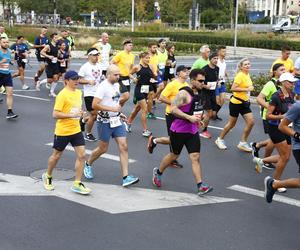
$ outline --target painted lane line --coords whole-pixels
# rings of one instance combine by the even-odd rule
[[[106,154],[101,155],[100,159],[101,158],[104,158],[110,160],[116,161],[120,161],[120,157],[115,155],[104,153]],[[74,148],[72,146],[68,145],[65,150],[72,151],[74,152]],[[87,155],[91,155],[92,151],[93,150],[85,149],[85,151]],[[129,163],[133,163],[137,161],[133,159],[128,159]],[[44,145],[50,146],[53,146],[53,143],[48,143]]]
[[[180,207],[184,207],[222,203],[239,201],[238,199],[218,197],[207,195],[200,197],[195,194],[160,190],[141,188],[136,187],[124,188],[120,185],[115,185],[95,183],[87,183],[87,186],[92,189],[92,193],[88,196],[84,196],[76,194],[70,191],[72,181],[54,181],[55,191],[48,191],[44,190],[42,182],[38,181],[26,176],[20,176],[4,174],[0,173],[0,179],[6,180],[6,183],[0,185],[0,196],[14,196],[18,195],[25,196],[55,196],[79,204],[107,212],[113,214],[125,213],[142,211]]]
[[[210,126],[209,124],[208,128],[216,129],[219,130],[223,130],[223,128],[214,126]],[[157,115],[156,119],[161,120],[165,120],[163,121],[167,120],[163,117],[158,117]]]
[[[13,96],[25,98],[30,99],[38,100],[50,102],[52,100],[48,99],[42,98],[30,96],[23,95],[17,94],[13,94]]]
[[[264,198],[264,191],[262,191],[255,189],[239,185],[234,185],[229,187],[228,188],[228,189],[244,193],[251,195],[260,197]],[[284,196],[275,194],[273,198],[273,201],[275,201],[283,203],[294,206],[300,207],[300,200],[295,199],[286,197]]]

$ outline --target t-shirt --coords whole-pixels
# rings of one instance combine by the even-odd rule
[[[158,64],[159,69],[161,69],[161,70],[165,68],[166,62],[168,58],[168,54],[167,50],[164,50],[164,52],[162,52],[158,49],[157,48]]]
[[[149,65],[150,65],[152,70],[154,70],[154,73],[157,73],[159,61],[158,59],[158,55],[157,54],[151,55],[153,54],[150,54],[150,58]]]
[[[80,111],[82,107],[82,94],[80,90],[71,91],[65,88],[64,89],[60,91],[56,98],[54,108],[54,110],[62,112],[66,114],[76,113]],[[55,135],[60,136],[66,136],[73,135],[77,133],[81,132],[80,124],[79,122],[80,118],[68,118],[66,119],[58,119],[56,123],[55,131]]]
[[[208,65],[210,61],[207,59],[206,61],[204,58],[200,57],[200,58],[196,60],[192,66],[192,69],[201,69],[207,65]]]
[[[285,118],[292,122],[293,122],[293,128],[296,132],[300,133],[300,102],[298,101],[296,101],[296,102],[288,111],[285,115]],[[300,148],[300,142],[296,140],[292,137],[292,141],[293,149],[295,150],[299,150]]]
[[[208,65],[206,65],[203,69],[206,75],[205,76],[205,85],[209,85],[211,86],[210,90],[204,89],[203,88],[204,93],[206,91],[215,91],[219,77],[219,68],[217,66],[214,68],[212,68]]]
[[[104,44],[100,42],[97,43],[92,46],[98,50],[100,54],[98,62],[99,62],[102,70],[107,70],[108,66],[109,66],[109,62],[110,54],[112,48],[110,44],[108,43]]]
[[[221,82],[225,83],[225,79],[226,67],[226,63],[225,58],[222,62],[220,58],[218,58],[217,66],[219,67],[219,78]]]
[[[268,102],[269,103],[272,96],[277,90],[277,88],[273,81],[272,80],[268,82],[264,85],[264,86],[260,93],[264,95],[266,100],[266,102]],[[266,116],[267,110],[266,108],[263,108],[262,117],[263,120],[266,120]],[[278,81],[274,78],[273,77],[274,81]]]
[[[117,107],[119,104],[120,94],[119,87],[119,83],[116,83],[112,84],[106,79],[97,87],[97,91],[96,92],[95,97],[101,99],[101,104],[106,106],[113,107]],[[99,120],[99,116],[105,118],[113,117],[118,115],[118,112],[114,112],[100,111],[98,114],[98,118]]]
[[[27,45],[28,44],[23,43],[19,44],[14,43],[10,48],[11,50],[15,51],[15,60],[22,59],[23,59],[26,57],[22,54],[24,53],[29,50],[29,49]]]
[[[300,70],[300,58],[299,56],[295,62],[294,68],[297,70]]]
[[[43,37],[40,36],[36,37],[34,41],[34,45],[46,45],[50,44],[50,43],[49,39],[45,36]],[[39,54],[42,49],[43,48],[37,48],[36,50],[38,54]]]
[[[102,72],[101,67],[99,63],[93,64],[89,63],[91,62],[87,62],[83,65],[82,65],[79,71],[78,75],[86,80],[95,80],[95,85],[87,84],[85,84],[83,85],[84,97],[89,96],[94,96],[96,92],[97,88],[101,81]]]
[[[241,71],[239,72],[238,72],[234,79],[234,82],[238,87],[243,88],[247,88],[253,85],[249,74],[245,74],[245,73]],[[233,96],[235,96],[245,101],[248,101],[250,97],[250,92],[244,91],[242,92],[233,92]],[[229,100],[234,104],[241,104],[242,102],[233,97]]]
[[[269,105],[274,106],[276,107],[272,113],[274,115],[282,115],[286,113],[291,107],[294,103],[294,94],[292,93],[290,93],[289,97],[284,97],[284,94],[283,94],[281,89],[280,89],[274,93],[271,98]],[[280,121],[281,120],[268,120],[269,124],[275,125],[279,125]]]
[[[0,33],[0,37],[3,38],[4,38],[8,39],[8,35],[4,32],[2,33]]]
[[[283,60],[280,58],[278,58],[278,59],[274,61],[270,70],[271,73],[272,71],[273,65],[278,64],[276,63],[284,64],[285,68],[287,72],[291,72],[291,74],[294,70],[294,64],[292,59],[288,58],[287,60]]]
[[[11,52],[8,48],[7,51],[4,53],[0,48],[0,61],[4,59],[6,59],[6,62],[2,63],[0,63],[0,73],[5,74],[10,74],[10,71],[9,67],[11,60]]]
[[[120,51],[113,59],[115,63],[116,63],[119,68],[121,76],[129,76],[131,67],[134,63],[134,56],[131,52],[129,53],[125,52],[127,51]]]
[[[189,86],[189,84],[185,82],[183,83],[180,82],[176,79],[171,82],[167,84],[167,85],[162,92],[161,95],[171,101],[175,98],[178,93],[180,88],[187,86]],[[167,104],[166,107],[166,111],[165,109],[166,114],[170,114],[170,105]]]

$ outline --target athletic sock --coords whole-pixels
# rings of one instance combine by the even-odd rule
[[[156,144],[157,144],[156,139],[153,139],[153,143]]]
[[[50,93],[54,93],[55,89],[57,85],[57,82],[52,82],[50,90]]]
[[[77,186],[79,186],[79,185],[81,181],[77,181],[75,180],[73,184]]]
[[[127,175],[123,177],[123,181],[124,180],[126,179],[128,175]]]
[[[201,188],[202,182],[199,182],[198,184],[197,182],[197,187],[199,190],[200,186]]]
[[[207,127],[205,127],[202,132],[203,132],[207,131]]]
[[[47,83],[47,79],[44,79],[40,81],[40,84],[46,84]]]
[[[8,113],[11,113],[12,111],[12,109],[8,109]]]
[[[157,173],[158,175],[162,175],[163,173],[159,171],[161,170],[157,169]]]

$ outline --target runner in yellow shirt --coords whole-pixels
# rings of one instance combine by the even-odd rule
[[[52,183],[52,173],[57,164],[58,161],[61,157],[64,150],[69,143],[73,146],[76,154],[75,171],[76,171],[75,180],[71,189],[74,192],[86,195],[92,191],[85,187],[81,180],[82,175],[83,173],[85,157],[85,142],[81,131],[80,122],[79,122],[83,115],[82,106],[82,92],[76,88],[78,84],[79,76],[76,71],[69,71],[65,73],[64,79],[65,86],[63,90],[57,95],[53,112],[53,117],[58,120],[56,123],[52,155],[48,158],[48,165],[47,172],[42,175],[43,182],[45,190],[51,191],[55,189]]]
[[[270,70],[271,74],[272,73],[274,72],[272,70],[274,65],[280,63],[278,64],[283,64],[285,66],[286,72],[288,72],[293,73],[294,69],[294,64],[292,59],[290,58],[289,57],[291,53],[291,48],[287,45],[286,45],[281,48],[281,53],[282,53],[281,57],[277,59],[274,61]]]

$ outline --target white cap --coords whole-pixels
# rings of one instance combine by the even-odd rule
[[[289,81],[290,82],[297,82],[298,80],[298,79],[294,77],[294,75],[288,72],[286,72],[282,74],[279,78],[279,82]]]

